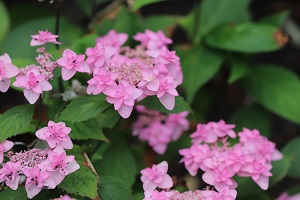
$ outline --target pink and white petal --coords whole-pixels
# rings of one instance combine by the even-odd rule
[[[259,186],[261,189],[266,190],[268,189],[269,183],[269,177],[261,175],[258,179],[259,180],[255,181]]]
[[[59,58],[57,61],[56,61],[58,65],[64,67],[68,65],[68,59],[64,57]]]
[[[5,66],[4,66],[6,71],[5,73],[5,77],[7,78],[11,78],[17,75],[18,75],[19,71],[19,67],[18,69],[15,65],[11,64],[7,63],[9,64],[5,64]]]
[[[120,108],[119,110],[118,108],[118,112],[123,118],[127,119],[130,115],[133,109],[133,108],[132,106],[128,106],[123,104]]]
[[[17,84],[24,88],[28,83],[29,79],[27,76],[17,76],[16,78],[16,82],[19,83]]]
[[[159,184],[158,185],[159,188],[166,189],[171,188],[173,185],[173,181],[171,177],[167,174],[165,174],[163,178],[163,181]]]
[[[80,62],[82,63],[74,68],[74,69],[79,72],[89,73],[90,75],[91,71],[91,70],[88,64],[84,61],[82,62]]]
[[[65,141],[61,141],[60,144],[60,146],[66,149],[72,149],[73,148],[73,144],[70,138],[71,137],[67,137]]]
[[[120,33],[119,35],[118,33],[118,41],[120,46],[121,46],[127,41],[128,37],[128,35],[124,33]]]
[[[60,140],[56,139],[58,138],[52,137],[51,138],[47,138],[47,142],[50,148],[54,148],[58,146],[59,144],[60,146]]]
[[[74,160],[68,164],[68,167],[69,173],[73,173],[74,172],[80,168],[79,164]]]
[[[30,104],[34,104],[38,99],[40,94],[38,94],[34,92],[30,89],[24,89],[24,95],[26,99],[27,99]]]
[[[146,53],[147,55],[153,58],[158,58],[160,54],[159,50],[147,50]]]
[[[4,54],[0,56],[0,61],[4,61],[2,62],[7,63],[11,64],[11,60],[10,56],[6,53],[4,53]]]
[[[26,186],[25,184],[25,188],[27,193],[27,197],[30,199],[31,199],[37,195],[42,189],[43,188],[37,187],[36,186],[32,184],[33,185]]]
[[[152,91],[158,91],[160,83],[161,82],[157,79],[155,79],[153,80],[147,84],[147,88]]]
[[[144,191],[151,191],[155,190],[155,189],[157,186],[157,184],[150,180],[145,180],[143,183],[143,187]]]
[[[10,85],[10,81],[11,83],[10,79],[6,78],[5,79],[1,81],[0,79],[0,91],[4,93],[5,92],[9,89]]]
[[[69,49],[66,49],[63,53],[63,57],[72,58],[70,57],[75,57],[78,55],[76,53]]]
[[[4,158],[4,153],[2,152],[0,152],[0,164],[3,162]]]
[[[48,91],[52,90],[52,85],[46,80],[45,80],[41,82],[40,85],[43,91]]]
[[[161,155],[164,154],[167,148],[167,144],[157,144],[153,146],[152,145],[153,150],[157,153]]]
[[[208,184],[213,185],[214,185],[215,180],[213,174],[213,172],[212,171],[208,171],[206,172],[202,175],[202,177],[203,181]]]
[[[66,156],[66,153],[64,149],[62,147],[58,146],[52,151],[57,153],[60,154],[64,153]]]
[[[76,70],[72,69],[68,69],[63,67],[62,70],[62,76],[63,80],[68,80],[72,78],[74,76],[76,72]]]
[[[134,99],[140,98],[138,97],[142,96],[143,92],[142,90],[135,88],[130,95],[132,95],[130,96]]]
[[[40,139],[45,140],[48,138],[43,134],[48,131],[48,127],[44,127],[42,128],[37,131],[36,131],[35,135]]]
[[[12,189],[12,190],[16,190],[18,188],[18,184],[20,179],[20,177],[21,176],[17,175],[14,180],[15,181],[8,180],[7,182],[6,180],[6,185]]]
[[[168,93],[174,96],[178,96],[178,93],[176,89],[174,88],[169,88],[167,91]]]
[[[98,68],[103,67],[103,66],[105,62],[105,60],[103,56],[102,56],[98,58],[97,57],[96,63],[95,61],[94,66]]]
[[[47,188],[45,189],[53,189],[57,186],[55,181],[50,177],[49,177],[43,181],[43,186]]]
[[[48,173],[50,173],[50,177],[54,180],[55,184],[58,185],[62,182],[65,177],[66,176],[62,175],[59,171],[55,171],[51,172]]]
[[[104,55],[106,59],[107,59],[113,56],[117,51],[118,50],[114,47],[105,47],[105,50]]]
[[[37,46],[45,44],[45,42],[40,40],[34,39],[32,39],[30,43],[30,46]]]
[[[173,96],[167,93],[166,93],[161,97],[160,96],[159,100],[163,105],[166,109],[171,110],[174,108],[175,104],[175,96]]]
[[[107,102],[111,104],[114,104],[116,100],[116,99],[109,96],[107,96],[106,99]]]
[[[5,147],[5,151],[4,152],[8,151],[9,150],[14,146],[14,142],[7,140],[4,141],[0,144],[3,145]]]

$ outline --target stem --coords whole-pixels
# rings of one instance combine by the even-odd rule
[[[40,97],[38,101],[39,111],[39,117],[38,122],[36,126],[36,131],[37,131],[42,121],[43,110],[42,97]]]

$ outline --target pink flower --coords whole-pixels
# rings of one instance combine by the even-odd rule
[[[220,189],[219,192],[207,190],[202,191],[203,196],[206,197],[203,199],[208,200],[232,200],[236,199],[237,193],[237,191],[235,190],[230,190],[229,187],[224,187]]]
[[[56,123],[52,121],[49,121],[48,123],[48,127],[44,127],[40,129],[36,132],[36,135],[38,138],[47,142],[50,148],[54,148],[58,146],[60,146],[63,148],[67,149],[71,149],[73,148],[73,144],[69,136],[67,135],[71,132],[71,128],[67,127],[66,127],[65,123],[62,122]]]
[[[163,32],[159,30],[157,33],[154,32],[150,30],[146,30],[145,33],[137,33],[133,38],[138,41],[140,41],[143,45],[147,47],[148,50],[156,50],[160,49],[165,46],[172,43],[172,41],[171,39],[166,37]]]
[[[112,47],[107,47],[109,46],[104,47],[102,43],[97,43],[95,48],[87,48],[85,53],[86,53],[87,56],[86,63],[93,67],[103,67],[104,64],[106,60],[113,56],[116,52],[116,49]]]
[[[62,57],[57,60],[57,64],[61,66],[62,68],[62,76],[63,80],[68,80],[72,78],[75,75],[76,71],[90,73],[91,71],[88,65],[84,60],[85,56],[86,55],[82,54],[77,55],[76,53],[69,49],[66,49],[63,53],[63,57]]]
[[[167,145],[171,140],[172,129],[158,121],[155,121],[149,126],[148,131],[149,136],[148,140],[149,144],[154,150],[156,152],[159,154],[163,154],[166,151]]]
[[[31,169],[29,168],[23,170],[24,175],[28,178],[26,178],[25,188],[27,193],[27,197],[30,199],[37,195],[42,189],[43,188],[50,189],[54,189],[56,186],[56,184],[52,178],[51,178],[49,173],[44,171],[40,171],[39,167],[37,166],[35,166],[35,167]]]
[[[27,73],[23,76],[18,76],[16,77],[16,81],[12,84],[15,86],[20,88],[24,88],[24,94],[25,98],[29,101],[30,104],[34,104],[38,99],[40,94],[44,91],[48,91],[52,90],[52,87],[50,83],[46,80],[44,75],[41,75],[37,68],[32,68],[31,70],[27,71]]]
[[[41,169],[49,172],[51,177],[52,177],[56,184],[56,185],[60,184],[65,177],[66,176],[71,173],[79,169],[80,167],[78,163],[76,161],[74,156],[73,155],[67,156],[65,151],[62,147],[58,146],[52,151],[48,151],[48,158],[44,162],[39,165]]]
[[[164,161],[157,165],[153,164],[152,168],[148,168],[144,169],[141,171],[142,177],[141,175],[141,180],[143,183],[143,187],[144,191],[150,191],[150,192],[154,190],[158,187],[163,189],[167,189],[172,187],[173,186],[173,182],[171,177],[167,174],[168,168],[168,163],[165,161]]]
[[[155,190],[151,192],[146,192],[145,198],[142,200],[170,200],[170,198],[173,194],[173,192],[160,191],[160,192],[156,190]]]
[[[88,81],[87,94],[92,94],[96,95],[101,93],[109,86],[116,86],[116,82],[115,81],[118,75],[116,73],[112,73],[108,72],[105,68],[96,68],[93,75],[93,78]]]
[[[19,162],[14,163],[10,162],[6,162],[8,163],[4,163],[3,166],[0,170],[0,182],[5,182],[7,186],[11,188],[12,190],[16,190],[18,188],[18,184],[20,179],[19,172],[21,169],[21,163]]]
[[[2,153],[6,152],[11,149],[14,145],[14,143],[10,141],[6,140],[1,143],[0,144],[0,163],[2,163],[4,158],[4,154]]]
[[[62,197],[62,195],[58,198],[52,199],[55,200],[77,200],[75,199],[74,199],[67,195],[63,195]]]
[[[106,35],[101,37],[97,38],[96,43],[101,43],[105,46],[109,46],[117,48],[117,50],[119,50],[121,46],[125,43],[128,38],[128,35],[125,33],[116,33],[116,31],[114,30],[110,30]]]
[[[58,37],[58,35],[53,35],[50,31],[49,33],[47,29],[46,31],[39,31],[39,34],[35,35],[31,35],[32,39],[30,43],[31,46],[37,46],[45,44],[49,42],[49,43],[60,44],[62,44],[56,40]]]
[[[5,92],[7,91],[9,87],[11,82],[10,79],[11,78],[19,74],[19,70],[15,65],[11,64],[11,60],[8,54],[6,54],[6,53],[1,56],[0,57],[0,90],[1,92]]]
[[[224,168],[222,170],[222,168],[211,170],[205,172],[202,177],[203,181],[211,185],[216,186],[214,187],[218,190],[221,188],[228,186],[231,188],[229,189],[234,189],[237,187],[237,183],[234,181],[232,177],[235,175],[235,172],[226,167]]]
[[[160,79],[160,83],[159,88],[157,92],[157,97],[158,97],[160,102],[163,104],[166,109],[171,110],[174,108],[175,104],[175,96],[178,96],[178,93],[176,89],[177,85],[176,81],[173,80],[175,79],[171,76],[167,76],[165,77]]]
[[[294,194],[296,195],[289,196],[287,192],[283,192],[276,200],[299,200],[300,198],[300,193]]]
[[[173,141],[174,141],[178,140],[181,135],[183,131],[187,131],[189,128],[189,121],[185,118],[188,116],[189,112],[187,111],[176,114],[171,114],[167,117],[166,124],[171,127],[173,127],[172,136],[171,136]]]
[[[133,85],[129,85],[127,82],[123,81],[117,86],[111,87],[111,89],[109,90],[105,90],[103,93],[107,95],[106,99],[108,103],[113,104],[114,104],[114,109],[118,111],[120,115],[124,118],[128,118],[130,115],[133,109],[134,104],[134,100],[141,96],[144,92],[142,90],[138,89]]]

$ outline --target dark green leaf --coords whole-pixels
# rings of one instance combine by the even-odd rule
[[[230,75],[227,83],[231,84],[240,79],[244,77],[249,74],[251,70],[250,69],[250,64],[245,61],[239,60],[235,60],[232,62]]]
[[[282,25],[289,15],[290,13],[289,11],[286,11],[273,15],[267,17],[262,19],[260,22],[260,23],[264,23],[272,25],[279,27],[282,26]]]
[[[284,68],[271,65],[260,65],[253,68],[252,75],[241,81],[245,89],[260,103],[265,107],[275,113],[283,117],[296,123],[300,124],[300,109],[299,105],[300,99],[300,82],[298,76],[292,72]]]
[[[250,15],[248,9],[249,4],[251,0],[204,0],[200,6],[200,10],[196,10],[196,12],[200,12],[200,16],[195,15],[195,23],[197,27],[196,34],[194,39],[195,43],[199,43],[205,35],[209,33],[215,28],[220,25],[227,23],[235,23],[246,22],[250,20]]]
[[[94,199],[98,196],[97,192],[99,180],[98,176],[96,175],[90,162],[86,155],[82,150],[80,147],[75,145],[72,150],[67,150],[67,155],[75,155],[75,158],[79,165],[81,166],[79,167],[81,168],[65,177],[61,184],[58,185],[59,188],[64,190],[68,193],[72,193],[77,195],[89,197],[89,198]]]
[[[25,188],[26,187],[17,187],[19,188],[15,191],[10,189],[11,188],[4,189],[6,190],[1,190],[0,193],[1,199],[8,200],[27,200],[28,198],[27,199],[27,194]]]
[[[239,197],[239,196],[238,194],[238,199],[241,200],[255,200],[253,199],[262,200],[273,200],[266,192],[262,192],[264,193],[261,193],[257,195],[252,195],[243,197]]]
[[[215,52],[209,49],[200,46],[192,49],[185,53],[181,58],[181,62],[184,78],[183,86],[185,89],[187,94],[187,98],[188,102],[192,102],[198,90],[217,73],[221,65],[223,60],[222,56]]]
[[[237,191],[237,193],[239,197],[243,197],[253,195],[259,194],[263,192],[263,190],[250,178],[252,177],[243,177],[237,176],[234,178],[238,184]]]
[[[300,177],[300,167],[299,169],[300,163],[300,137],[294,139],[290,142],[282,149],[282,153],[286,156],[291,159],[290,167],[288,171],[288,175],[294,177]]]
[[[21,105],[14,107],[6,112],[0,116],[0,140],[2,141],[17,134],[23,133],[26,129],[27,131],[32,119],[34,112],[35,105],[27,104],[25,105]]]
[[[270,177],[270,186],[272,186],[274,185],[284,178],[287,174],[291,165],[291,161],[290,157],[286,156],[284,156],[281,160],[277,161],[272,161],[272,166],[271,173],[274,175]]]
[[[138,10],[140,8],[149,4],[155,3],[163,1],[167,1],[165,0],[135,0],[132,8],[134,11]]]
[[[271,132],[271,116],[269,112],[268,112],[264,109],[258,106],[248,106],[246,107],[242,107],[237,110],[231,117],[229,121],[229,123],[236,124],[236,126],[235,131],[239,132],[240,130],[241,132],[244,127],[250,129],[255,129],[259,130],[262,135],[266,136],[270,136]]]
[[[82,37],[74,42],[71,47],[72,50],[78,54],[84,54],[87,48],[90,47],[94,47],[96,43],[96,39],[98,36],[94,34],[90,34],[92,35],[89,35]]]
[[[57,120],[59,121],[63,120],[64,121],[78,122],[85,121],[92,118],[96,116],[102,112],[111,105],[106,102],[104,95],[98,95],[94,96],[88,96],[73,100],[63,111]]]
[[[266,24],[244,23],[245,24],[233,25],[225,25],[218,28],[205,37],[205,42],[209,45],[213,47],[225,50],[242,52],[249,53],[270,52],[279,49],[282,45],[277,44],[275,36],[279,29],[275,26],[270,25]]]
[[[155,16],[151,16],[144,19],[143,23],[144,29],[148,29],[154,31],[162,30],[166,33],[169,27],[175,26],[175,18],[174,16],[158,15],[153,15]]]
[[[111,176],[116,178],[124,183],[124,187],[127,187],[129,190],[135,181],[135,177],[137,173],[137,169],[135,160],[133,155],[131,151],[125,142],[124,137],[123,139],[122,136],[118,137],[118,141],[111,141],[113,142],[109,147],[103,154],[103,158],[97,166],[95,166],[96,169],[100,176]]]
[[[120,117],[119,113],[115,110],[114,109],[113,107],[110,107],[102,113],[98,116],[97,115],[96,119],[100,127],[104,128],[108,128],[110,129],[114,127],[118,121],[119,121]]]
[[[6,35],[9,29],[10,23],[10,19],[6,9],[3,3],[0,0],[0,43],[2,42]]]
[[[106,176],[102,176],[101,179],[98,192],[101,199],[106,200],[131,200],[134,198],[133,197],[130,190],[127,186],[128,185],[124,185],[124,182],[120,181],[121,180],[117,177]]]
[[[81,140],[91,139],[95,139],[108,142],[108,140],[103,133],[96,119],[92,118],[84,122],[81,122],[67,123],[67,126],[71,128],[72,130],[70,134],[70,136],[72,139]]]
[[[163,113],[170,114],[175,113],[179,113],[184,111],[188,111],[191,113],[193,113],[189,105],[181,96],[177,96],[175,99],[175,106],[173,110],[168,110],[160,103],[159,99],[155,96],[150,96],[146,98],[139,102],[137,103],[140,105],[146,106],[148,108],[154,110],[156,110]]]

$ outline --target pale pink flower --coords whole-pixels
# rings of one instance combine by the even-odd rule
[[[173,127],[172,136],[171,134],[171,139],[174,141],[178,140],[181,135],[183,131],[187,131],[189,128],[189,121],[185,118],[188,116],[189,112],[187,111],[176,114],[172,114],[168,115],[167,120],[166,118],[166,123],[169,127]]]
[[[55,200],[77,200],[75,199],[74,199],[67,195],[62,195],[58,198],[52,199]]]
[[[47,142],[50,148],[54,148],[58,146],[60,146],[63,148],[67,149],[71,149],[73,148],[73,144],[69,136],[67,135],[71,132],[71,128],[67,127],[66,127],[65,123],[62,122],[56,123],[52,121],[49,121],[47,127],[44,127],[40,129],[35,133],[38,138]]]
[[[147,47],[148,50],[155,50],[160,49],[165,46],[172,43],[173,42],[169,37],[168,39],[160,29],[157,33],[156,33],[150,30],[146,30],[145,33],[137,33],[133,38],[138,41],[140,41],[143,45]]]
[[[117,110],[120,115],[124,118],[128,118],[130,115],[133,109],[134,104],[134,100],[141,96],[144,92],[142,90],[138,89],[133,85],[129,85],[127,82],[123,81],[118,86],[114,86],[109,90],[105,90],[103,93],[107,95],[106,99],[108,103],[113,104],[114,104],[114,109]]]
[[[157,165],[153,164],[152,168],[148,168],[144,169],[141,171],[142,177],[141,175],[141,180],[143,183],[143,187],[144,191],[150,191],[150,192],[154,190],[158,187],[158,188],[167,189],[172,187],[173,186],[173,182],[171,177],[167,174],[168,168],[168,163],[165,161],[164,161]]]
[[[41,75],[37,68],[35,67],[25,73],[25,75],[16,77],[16,81],[12,84],[15,86],[20,88],[24,88],[24,94],[25,98],[29,101],[30,104],[34,104],[38,99],[40,94],[44,91],[48,91],[52,90],[52,87],[50,83],[46,80],[44,75]]]
[[[38,31],[40,32],[36,35],[31,35],[32,41],[31,39],[30,45],[32,46],[36,46],[43,45],[47,43],[61,44],[61,43],[57,41],[58,35],[54,35],[50,32],[47,30],[43,31]]]
[[[6,152],[11,149],[14,145],[14,143],[10,141],[6,140],[5,140],[1,143],[0,144],[0,163],[2,163],[4,158],[4,152]]]
[[[205,200],[232,200],[236,199],[237,193],[237,191],[236,190],[232,190],[225,186],[218,191],[220,192],[207,190],[202,191],[202,193],[204,197]]]
[[[146,193],[145,198],[142,200],[170,200],[170,198],[173,194],[173,192],[160,191],[154,190],[155,191],[147,192]]]
[[[295,195],[289,196],[289,194],[287,192],[283,192],[276,200],[300,200],[300,193],[294,194]]]
[[[79,169],[80,167],[78,163],[76,161],[74,156],[73,155],[67,156],[65,151],[62,147],[58,146],[52,151],[48,151],[48,156],[47,160],[46,160],[39,165],[40,168],[45,171],[48,171],[53,179],[55,181],[56,185],[60,184],[65,177],[66,176],[71,173]]]
[[[77,72],[81,72],[90,73],[91,71],[89,66],[84,60],[85,56],[86,55],[82,54],[77,55],[76,53],[69,49],[67,49],[63,52],[63,56],[57,60],[57,64],[61,66],[62,68],[62,76],[63,80],[68,80],[72,78],[75,74]]]
[[[158,121],[154,121],[149,127],[148,129],[149,133],[148,140],[149,144],[153,149],[153,150],[159,154],[163,154],[166,150],[168,144],[171,140],[172,129]]]
[[[116,86],[116,82],[115,81],[118,75],[119,74],[109,72],[104,68],[96,68],[93,75],[93,78],[88,81],[87,94],[91,94],[96,95],[102,93],[107,87],[112,86]]]
[[[163,105],[166,109],[171,110],[174,108],[175,104],[175,96],[178,96],[178,93],[176,89],[177,85],[177,84],[173,77],[171,76],[167,76],[160,79],[160,83],[159,88],[157,92],[157,96],[159,99],[159,100]]]
[[[86,55],[88,56],[86,60],[86,63],[89,64],[92,69],[91,70],[92,72],[94,67],[103,67],[106,60],[112,57],[116,52],[116,48],[107,46],[103,46],[103,44],[99,42],[96,45],[93,49],[92,47],[86,49]]]
[[[27,197],[30,199],[37,195],[42,189],[43,188],[50,189],[54,189],[56,186],[56,184],[52,178],[51,178],[49,173],[44,171],[41,171],[38,166],[34,166],[36,167],[29,169],[31,168],[24,169],[23,172],[26,177],[26,179],[25,188],[27,193]]]
[[[2,92],[6,92],[9,88],[11,82],[10,79],[11,78],[19,74],[19,70],[16,66],[11,63],[11,59],[7,53],[6,55],[6,53],[1,56],[0,57],[0,91]]]
[[[202,194],[202,191],[201,190],[191,191],[187,191],[182,193],[178,192],[180,191],[174,190],[169,191],[174,193],[173,194],[170,199],[171,200],[204,200],[204,198]]]
[[[109,46],[114,47],[119,51],[120,47],[125,43],[128,38],[128,35],[125,33],[116,33],[116,31],[114,30],[110,30],[107,34],[101,37],[97,38],[96,43],[101,43],[105,46]]]
[[[3,164],[1,169],[0,170],[0,182],[5,182],[7,186],[11,188],[12,190],[16,190],[18,188],[18,184],[20,179],[19,173],[21,169],[21,163],[19,162],[14,163],[10,162],[8,162]]]
[[[237,183],[234,181],[232,177],[235,175],[235,172],[226,167],[224,168],[222,170],[222,168],[206,171],[202,176],[203,181],[207,183],[208,184],[215,186],[216,189],[218,190],[229,185],[230,189],[234,189],[237,187]]]

